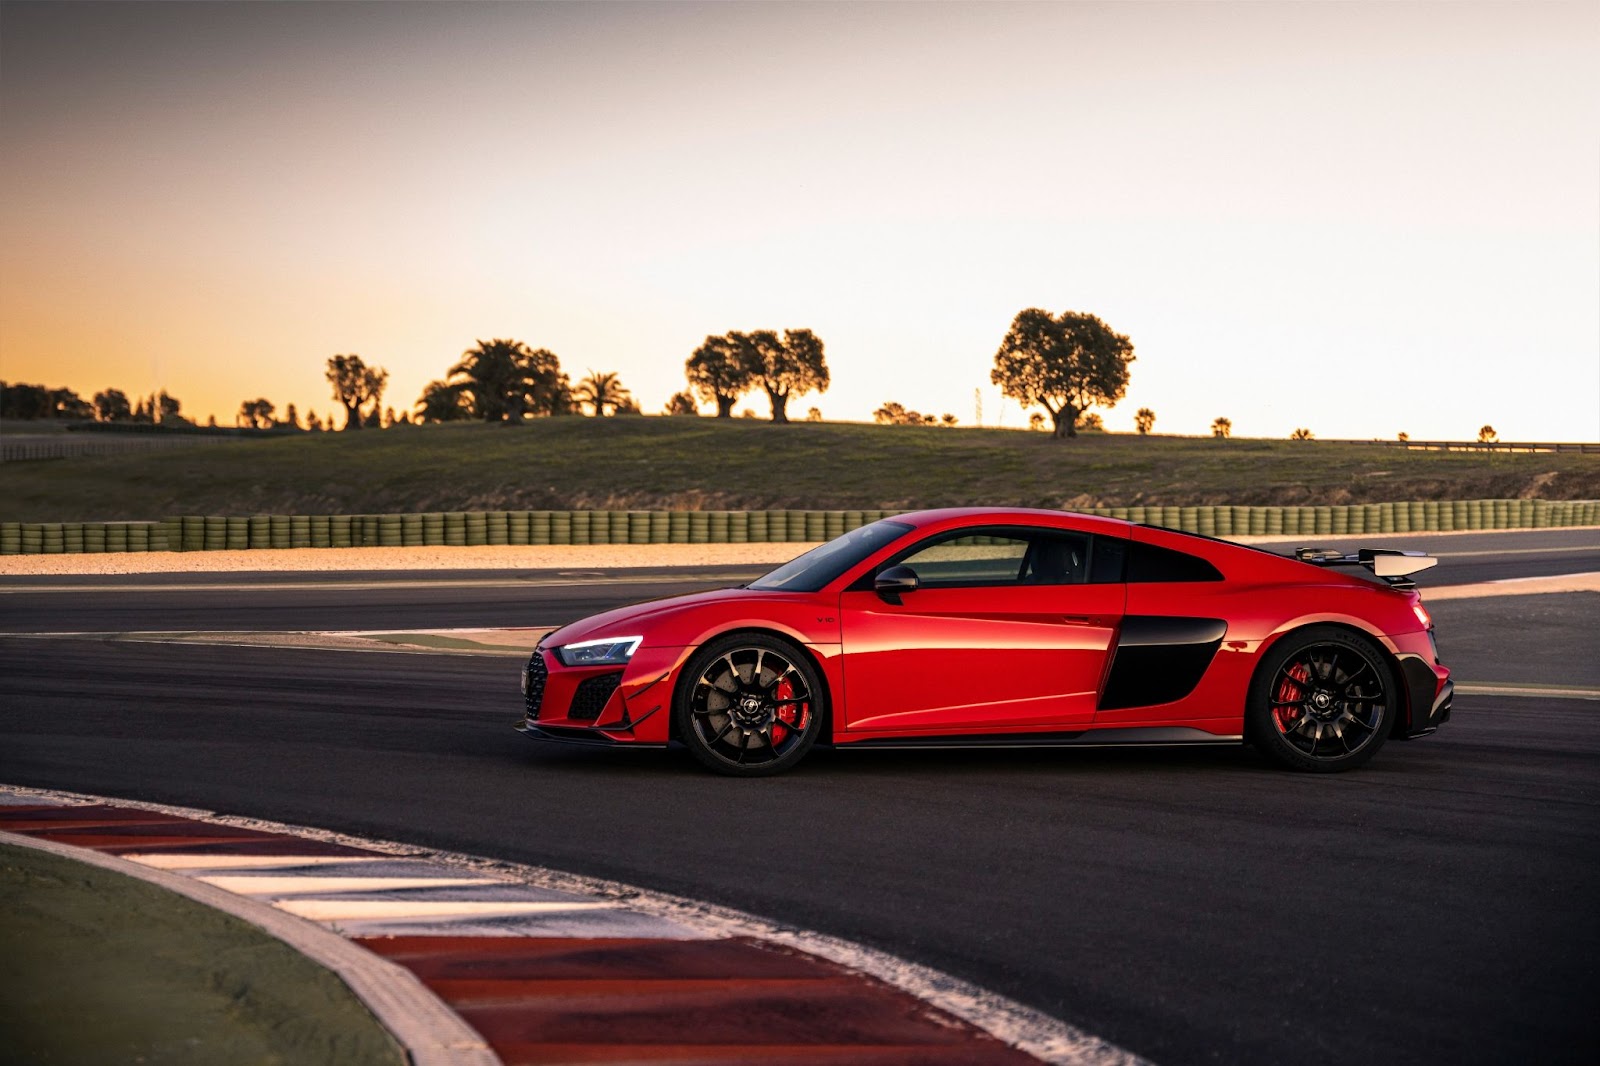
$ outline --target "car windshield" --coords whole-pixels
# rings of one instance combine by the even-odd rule
[[[753,589],[816,592],[879,549],[914,529],[910,524],[889,520],[881,520],[853,530],[806,553],[776,569],[747,586]]]

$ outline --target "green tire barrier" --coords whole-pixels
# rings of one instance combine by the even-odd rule
[[[770,510],[766,511],[512,511],[358,515],[176,516],[153,522],[0,523],[0,555],[61,554],[357,546],[422,546],[818,542],[900,512],[881,510]],[[1090,513],[1213,536],[1361,536],[1416,532],[1512,529],[1600,525],[1600,501],[1476,500],[1304,506],[1142,506],[1093,508]]]

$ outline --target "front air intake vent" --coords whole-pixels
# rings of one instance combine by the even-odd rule
[[[622,675],[620,671],[596,676],[584,680],[577,687],[574,693],[568,715],[570,719],[580,721],[594,721],[599,718],[605,706],[619,685]]]
[[[548,676],[548,669],[542,648],[536,648],[530,660],[527,670],[527,684],[525,692],[526,715],[528,721],[537,721],[540,711]]]

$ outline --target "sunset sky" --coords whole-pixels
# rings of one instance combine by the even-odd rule
[[[477,338],[512,337],[555,351],[575,380],[589,368],[618,371],[648,412],[683,387],[682,363],[709,332],[810,327],[825,341],[834,387],[790,406],[859,421],[887,399],[972,424],[978,388],[986,424],[1024,425],[1027,415],[988,383],[994,354],[1015,312],[1030,306],[1095,312],[1133,340],[1138,356],[1126,399],[1104,415],[1109,429],[1128,429],[1139,406],[1157,411],[1156,431],[1198,433],[1224,414],[1240,436],[1282,436],[1303,425],[1322,437],[1470,438],[1487,421],[1507,440],[1600,440],[1600,3],[746,4],[5,4],[0,7],[0,378],[78,389],[171,390],[191,417],[231,423],[240,401],[258,396],[327,413],[326,358],[352,352],[391,371],[386,403],[404,409]]]

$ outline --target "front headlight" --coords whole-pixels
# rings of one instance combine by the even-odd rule
[[[621,665],[627,663],[642,642],[642,636],[625,636],[583,641],[558,647],[553,650],[561,662],[567,666]]]

